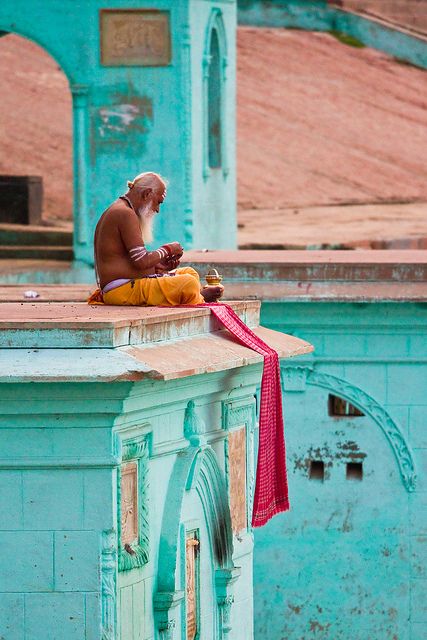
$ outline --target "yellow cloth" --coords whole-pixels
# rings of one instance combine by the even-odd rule
[[[137,278],[102,295],[98,288],[88,299],[88,304],[126,305],[143,306],[173,306],[185,304],[201,304],[205,302],[200,292],[201,285],[198,273],[190,267],[176,269],[176,275],[153,278]]]

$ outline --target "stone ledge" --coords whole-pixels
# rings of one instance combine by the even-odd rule
[[[182,338],[162,343],[123,347],[115,349],[87,349],[83,348],[69,349],[0,349],[0,383],[35,382],[91,382],[135,381],[147,379],[170,380],[196,375],[223,371],[262,362],[263,357],[250,349],[237,343],[227,331],[217,331],[211,334]],[[301,339],[261,327],[255,327],[254,332],[276,350],[282,359],[310,353],[313,349],[312,345]]]
[[[190,308],[179,307],[169,308],[151,307],[101,306],[89,306],[85,303],[3,303],[0,307],[0,348],[111,348],[129,345],[157,343],[180,338],[207,334],[221,330],[221,326],[208,308],[203,306]],[[259,323],[260,302],[253,300],[229,302],[241,319],[250,327],[256,327]]]
[[[225,282],[232,280],[244,282],[249,281],[272,282],[284,281],[295,282],[304,281],[383,282],[427,282],[427,251],[423,250],[414,251],[364,250],[347,251],[341,250],[334,251],[243,250],[239,251],[190,251],[184,254],[184,260],[197,270],[213,265],[224,277]]]

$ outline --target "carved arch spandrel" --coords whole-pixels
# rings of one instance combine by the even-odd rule
[[[329,390],[349,401],[366,415],[370,416],[381,429],[390,444],[397,462],[403,484],[409,493],[415,490],[417,478],[413,456],[402,430],[382,405],[365,391],[353,384],[336,376],[318,371],[314,368],[304,367],[282,366],[283,389],[287,391],[304,391],[306,385],[318,386]]]

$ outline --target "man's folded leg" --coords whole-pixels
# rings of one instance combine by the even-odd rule
[[[155,306],[174,306],[188,304],[201,304],[205,302],[200,292],[200,278],[194,269],[188,267],[177,269],[176,274],[172,276],[165,276],[154,278],[149,277],[136,279],[104,294],[103,299],[105,304],[114,305]]]

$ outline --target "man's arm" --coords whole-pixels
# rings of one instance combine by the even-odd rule
[[[121,213],[119,224],[119,231],[130,260],[139,270],[145,271],[161,263],[166,264],[168,260],[179,258],[183,252],[181,245],[177,242],[166,244],[153,251],[148,251],[145,246],[142,236],[138,219],[134,212],[130,211]]]

